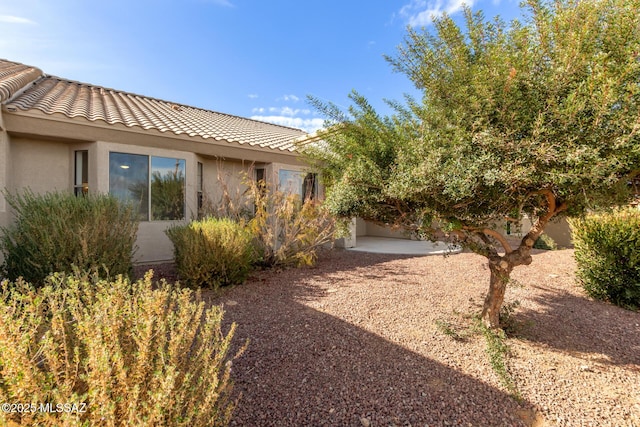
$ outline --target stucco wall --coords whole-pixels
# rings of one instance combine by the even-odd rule
[[[70,191],[72,186],[71,176],[72,170],[70,145],[65,143],[11,137],[10,142],[10,178],[8,188],[12,191],[18,191],[28,187],[34,192],[39,193],[58,190],[63,191]]]
[[[216,210],[221,206],[223,197],[226,194],[235,203],[239,203],[243,198],[243,194],[247,187],[243,182],[243,173],[251,174],[250,178],[253,179],[253,168],[251,162],[246,162],[218,159],[207,157],[198,156],[197,161],[203,164],[203,189],[205,205],[205,214],[209,210]]]
[[[559,247],[573,247],[573,242],[569,225],[565,216],[560,218],[552,218],[552,220],[548,222],[543,232],[553,239]],[[522,232],[527,233],[531,228],[532,224],[530,218],[524,218],[522,224]]]
[[[219,202],[223,193],[223,187],[219,181],[223,179],[232,197],[241,197],[246,187],[242,185],[241,171],[252,172],[252,162],[217,158],[213,156],[198,155],[189,151],[105,141],[87,142],[72,141],[62,142],[31,138],[9,136],[0,130],[0,187],[14,191],[28,187],[36,193],[43,193],[49,191],[73,191],[74,151],[87,149],[89,165],[89,192],[94,193],[109,193],[109,153],[114,152],[184,159],[186,179],[186,217],[184,221],[140,221],[137,239],[138,250],[134,258],[137,263],[146,263],[159,262],[173,259],[173,246],[164,232],[172,224],[186,222],[198,215],[197,198],[198,175],[197,162],[203,163],[204,192],[211,201]],[[276,166],[270,164],[266,165],[267,178],[272,179],[280,167],[291,169],[298,169],[302,167],[283,164]],[[0,202],[0,225],[6,225],[10,220],[8,211],[3,198]],[[258,168],[265,166],[257,163]]]
[[[366,235],[370,236],[381,237],[397,238],[402,239],[410,239],[411,237],[410,233],[401,229],[395,230],[390,229],[392,228],[380,226],[370,222],[366,222]]]

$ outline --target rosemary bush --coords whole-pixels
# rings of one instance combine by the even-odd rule
[[[192,287],[210,286],[216,288],[220,286],[238,284],[244,282],[250,271],[252,262],[254,258],[254,250],[252,246],[252,236],[242,225],[230,219],[224,218],[205,218],[186,225],[174,225],[165,231],[174,245],[174,252],[177,269],[181,281]]]
[[[14,223],[0,229],[0,250],[4,257],[1,273],[11,281],[21,277],[28,282],[39,286],[51,272],[98,271],[103,275],[131,274],[132,269],[132,261],[138,224],[131,207],[120,204],[117,199],[108,195],[89,195],[85,197],[77,197],[71,193],[59,192],[37,195],[29,191],[19,194],[5,194],[6,200],[13,209],[16,219]]]
[[[133,283],[121,276],[113,281],[56,274],[47,278],[39,290],[21,280],[14,283],[3,281],[0,290],[0,402],[68,404],[75,404],[79,410],[68,412],[48,412],[0,413],[0,425],[76,426],[81,425],[122,426],[210,426],[225,425],[229,422],[235,403],[231,397],[229,348],[235,329],[235,324],[224,334],[221,327],[223,312],[217,305],[206,309],[199,295],[188,289],[180,289],[165,282],[152,286],[152,273],[148,272],[144,279]]]

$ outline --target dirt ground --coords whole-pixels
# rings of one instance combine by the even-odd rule
[[[505,364],[516,390],[506,388],[488,360],[486,341],[474,326],[473,315],[480,311],[490,274],[483,258],[471,253],[414,257],[372,254],[335,250],[324,253],[316,267],[255,273],[246,284],[203,294],[213,304],[224,304],[227,324],[237,322],[236,345],[249,341],[247,351],[233,363],[234,387],[240,398],[232,424],[258,426],[431,426],[452,425],[475,426],[640,426],[640,314],[587,298],[576,282],[572,249],[555,251],[538,251],[531,266],[516,268],[504,305],[514,308],[509,320],[508,354]],[[173,265],[155,266],[156,275],[176,279]]]

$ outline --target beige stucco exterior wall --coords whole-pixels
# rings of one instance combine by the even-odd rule
[[[563,217],[558,219],[552,219],[547,225],[544,232],[554,240],[559,247],[569,247],[573,246],[573,242],[570,227],[566,218]]]
[[[196,216],[197,212],[196,191],[197,167],[197,158],[195,154],[177,150],[171,150],[148,147],[144,147],[101,141],[97,141],[89,154],[90,160],[95,159],[89,169],[94,169],[96,185],[91,186],[91,173],[90,177],[90,190],[105,194],[109,192],[109,153],[113,152],[184,159],[185,163],[186,187],[186,204],[185,208],[186,219],[182,221],[140,221],[136,244],[138,248],[133,262],[142,263],[149,263],[165,261],[173,259],[173,246],[164,231],[173,224],[182,223]],[[91,151],[95,151],[93,157]]]
[[[573,242],[570,227],[565,216],[560,218],[552,218],[552,220],[548,222],[543,232],[553,239],[559,247],[573,247]],[[526,233],[531,229],[532,225],[531,220],[525,217],[522,222],[522,232]]]
[[[366,222],[366,235],[370,236],[379,237],[384,237],[404,239],[411,239],[411,233],[400,229],[394,230],[389,227],[384,227],[370,222]]]
[[[0,189],[6,188],[11,191],[29,186],[34,192],[61,191],[73,192],[74,174],[74,151],[79,150],[88,150],[89,170],[88,184],[90,193],[109,193],[109,152],[116,152],[184,159],[186,164],[186,220],[197,217],[197,161],[204,165],[204,190],[214,200],[219,200],[223,191],[218,181],[218,175],[225,177],[229,189],[238,194],[244,191],[241,181],[240,171],[249,171],[254,162],[257,167],[265,167],[267,178],[276,177],[280,167],[295,170],[303,170],[300,161],[291,153],[282,153],[271,150],[259,151],[252,147],[239,147],[233,144],[206,141],[198,142],[173,135],[142,131],[138,129],[127,129],[95,123],[59,121],[56,117],[30,118],[12,115],[5,124],[0,112]],[[138,250],[134,260],[139,263],[159,262],[173,259],[173,246],[163,231],[176,221],[142,221],[139,226],[137,240]],[[0,196],[0,226],[7,225],[11,220],[4,198]],[[276,166],[269,161],[284,161]],[[224,155],[239,156],[232,160]]]
[[[360,236],[364,236],[367,235],[367,222],[363,219],[359,217],[355,219],[356,223],[355,224],[355,233],[356,237]]]
[[[36,193],[59,190],[63,191],[70,190],[72,186],[71,175],[72,171],[71,162],[72,151],[69,144],[58,142],[12,137],[10,141],[10,182],[7,188],[11,191],[18,191],[29,188]]]
[[[253,163],[240,161],[198,156],[197,161],[203,164],[203,186],[205,213],[210,209],[216,209],[220,206],[225,190],[232,201],[240,202],[247,187],[243,182],[243,173],[251,174],[251,179],[253,179]]]

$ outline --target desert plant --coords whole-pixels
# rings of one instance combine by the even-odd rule
[[[135,218],[135,214],[130,206],[121,205],[115,198],[107,195],[88,195],[84,197],[77,197],[71,193],[57,192],[37,195],[30,191],[19,194],[5,193],[6,200],[15,212],[16,220],[11,226],[1,228],[0,250],[4,256],[3,274],[12,281],[21,276],[28,282],[36,284],[41,283],[51,272],[71,272],[75,269],[86,270],[95,270],[107,275],[130,274],[138,224]]]
[[[511,350],[506,342],[507,337],[504,331],[500,329],[492,329],[479,322],[477,326],[485,339],[486,343],[486,352],[489,358],[489,361],[494,371],[503,385],[511,394],[515,399],[520,400],[521,398],[515,382],[507,367],[507,360]]]
[[[254,256],[254,250],[252,244],[252,236],[243,225],[230,219],[206,218],[184,225],[174,225],[165,231],[174,246],[174,252],[177,269],[180,279],[186,284],[193,287],[209,286],[216,288],[220,286],[238,284],[243,282],[249,273]]]
[[[14,410],[0,412],[0,424],[54,426],[91,425],[112,426],[136,425],[207,426],[228,424],[235,404],[231,394],[229,349],[235,328],[235,324],[224,334],[221,327],[223,311],[218,305],[206,309],[198,293],[163,282],[152,286],[152,272],[133,284],[120,276],[114,281],[56,274],[47,278],[43,287],[36,289],[20,279],[16,283],[3,282],[0,289],[0,401],[32,405],[29,412]]]
[[[544,233],[543,234],[539,236],[537,240],[534,243],[533,248],[537,249],[548,250],[553,250],[557,249],[557,245],[555,241],[548,235]]]
[[[310,101],[327,119],[325,130],[318,133],[318,143],[308,143],[299,149],[324,176],[326,203],[332,214],[344,218],[358,217],[375,223],[421,232],[435,240],[444,240],[469,249],[488,259],[489,287],[482,310],[483,323],[492,328],[500,328],[499,315],[513,268],[532,264],[531,247],[552,220],[579,216],[592,207],[611,207],[629,202],[630,191],[626,184],[637,175],[640,153],[638,146],[640,21],[639,0],[582,1],[578,0],[523,0],[522,20],[487,19],[481,11],[464,8],[464,17],[457,21],[443,13],[422,29],[409,29],[396,55],[387,57],[394,69],[406,75],[421,94],[388,103],[393,113],[381,116],[365,96],[352,92],[353,103],[347,110],[316,97]],[[504,234],[504,220],[519,224],[529,217],[533,225],[515,246]]]
[[[207,203],[204,213],[220,218],[229,217],[247,226],[253,236],[257,255],[256,263],[263,267],[313,265],[317,257],[317,252],[319,248],[332,242],[336,233],[336,222],[333,218],[318,200],[307,199],[303,201],[298,195],[285,193],[276,189],[268,182],[252,180],[252,170],[242,174],[241,181],[245,187],[244,191],[231,191],[228,182],[229,176],[218,174],[218,185],[223,196],[215,204],[210,197],[206,197]]]
[[[575,257],[577,264],[577,277],[589,296],[602,300],[609,301],[620,306],[637,310],[640,306],[640,211],[633,208],[629,208],[606,213],[589,215],[581,219],[570,220],[575,248]]]
[[[255,205],[255,212],[253,218],[248,222],[247,226],[255,238],[254,243],[258,251],[260,264],[264,266],[272,266],[276,265],[287,266],[313,265],[317,258],[317,252],[320,247],[333,241],[336,227],[334,220],[318,201],[310,199],[302,201],[298,195],[285,193],[280,191],[274,191],[267,185],[249,182],[249,193]]]

